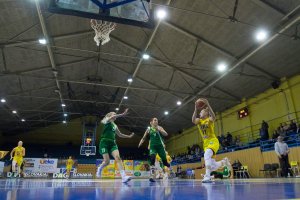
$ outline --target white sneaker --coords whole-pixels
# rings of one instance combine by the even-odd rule
[[[101,173],[102,171],[99,166],[97,169],[96,177],[99,178],[101,178]]]
[[[122,177],[122,183],[126,183],[130,181],[131,179],[131,177],[129,176],[126,176]]]
[[[213,182],[211,178],[212,177],[204,176],[204,179],[203,177],[202,183],[212,183]]]

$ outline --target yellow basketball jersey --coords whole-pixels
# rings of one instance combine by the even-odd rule
[[[197,125],[199,132],[203,139],[204,140],[215,138],[216,138],[216,136],[214,132],[214,122],[209,119],[209,117],[205,119],[200,119],[198,125]]]
[[[22,147],[18,147],[20,146],[14,148],[14,158],[23,158],[23,152],[24,148]]]
[[[67,162],[67,166],[72,166],[74,162],[72,159],[68,159]]]

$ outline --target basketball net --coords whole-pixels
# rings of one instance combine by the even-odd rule
[[[95,41],[98,47],[100,44],[103,45],[110,41],[110,39],[109,35],[116,27],[116,23],[100,20],[91,19],[91,27],[94,29],[95,33],[94,41]]]

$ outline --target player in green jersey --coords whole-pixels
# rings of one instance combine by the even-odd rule
[[[144,135],[140,142],[138,147],[140,147],[143,143],[148,135],[150,135],[150,149],[149,147],[150,155],[150,163],[151,167],[150,172],[151,173],[149,181],[150,180],[151,182],[155,182],[154,180],[155,168],[155,164],[156,154],[158,154],[162,161],[164,165],[165,166],[170,167],[170,165],[167,161],[165,149],[164,144],[162,140],[161,135],[166,136],[168,136],[168,134],[162,127],[158,125],[158,119],[156,118],[152,118],[150,122],[150,124],[151,126],[146,130]]]
[[[118,117],[122,117],[126,115],[128,111],[128,109],[127,109],[121,114],[116,114],[115,112],[111,112],[107,114],[106,115],[101,122],[102,133],[101,133],[99,149],[99,153],[103,156],[103,160],[102,164],[98,167],[96,175],[99,179],[101,177],[101,173],[103,168],[108,165],[109,165],[110,161],[109,154],[111,154],[114,158],[118,165],[119,170],[122,177],[122,182],[125,183],[131,180],[131,177],[127,176],[126,176],[121,158],[120,157],[118,147],[116,143],[115,137],[116,133],[119,137],[124,138],[131,138],[134,136],[134,132],[130,135],[126,135],[121,133],[117,126],[114,122]]]

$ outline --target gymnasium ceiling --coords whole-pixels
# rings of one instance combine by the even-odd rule
[[[125,106],[131,110],[127,119],[118,119],[118,125],[142,135],[150,118],[154,116],[158,117],[167,131],[175,135],[181,130],[192,126],[191,120],[194,99],[201,97],[207,98],[215,111],[222,111],[239,103],[242,98],[249,98],[271,87],[270,83],[283,77],[290,77],[300,72],[300,30],[296,41],[295,36],[296,25],[300,29],[299,20],[300,0],[239,0],[234,21],[228,20],[233,14],[235,0],[173,0],[169,1],[153,0],[154,9],[169,3],[165,8],[168,12],[167,19],[156,23],[158,28],[153,30],[119,24],[111,34],[111,41],[98,49],[93,39],[94,31],[90,28],[89,19],[47,13],[45,0],[40,0],[41,11],[49,41],[48,46],[39,44],[37,39],[44,38],[40,20],[34,0],[0,0],[0,96],[6,99],[6,103],[0,103],[0,132],[11,134],[25,133],[29,130],[63,122],[63,112],[68,113],[67,126],[71,125],[73,119],[89,115],[101,116],[107,112],[115,109],[122,102],[121,111]],[[273,40],[250,56],[249,54],[263,44],[256,41],[253,34],[261,27],[269,31],[270,36],[280,32]],[[220,62],[227,62],[229,69],[226,74],[216,71],[216,65]],[[143,51],[152,57],[148,60],[140,60]],[[134,75],[133,82],[129,87],[127,78]],[[127,88],[128,100],[121,100]],[[181,106],[175,105],[178,100],[183,101]],[[10,113],[13,109],[17,110],[17,114]],[[169,116],[164,115],[165,110],[169,111]],[[62,102],[66,104],[65,108],[60,107]],[[54,57],[51,64],[49,54]],[[20,122],[23,117],[27,122]]]

